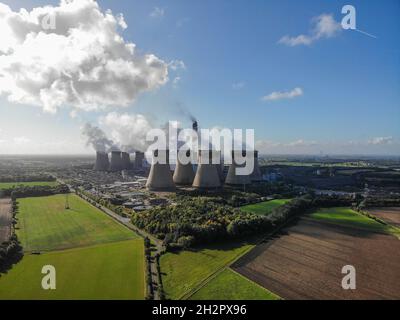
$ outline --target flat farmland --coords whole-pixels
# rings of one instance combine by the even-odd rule
[[[133,300],[145,298],[145,279],[144,244],[142,239],[134,239],[120,242],[116,242],[88,247],[56,251],[39,255],[25,254],[22,260],[6,274],[0,276],[0,299],[13,300],[68,300],[75,299],[84,300],[101,299],[113,299]],[[44,265],[51,265],[55,267],[57,285],[55,290],[43,290],[41,286],[43,275],[41,271]]]
[[[11,204],[11,199],[7,198],[3,198],[5,199],[0,199],[0,243],[1,243],[8,240],[11,234],[12,215],[11,210],[12,202]]]
[[[284,299],[400,299],[400,241],[390,234],[386,234],[365,228],[365,223],[356,222],[363,227],[357,227],[352,216],[351,222],[347,225],[340,220],[338,224],[332,223],[332,218],[326,221],[320,217],[315,220],[311,215],[300,219],[295,225],[286,228],[272,239],[258,246],[236,262],[232,267],[236,271],[275,293]],[[353,265],[356,269],[356,290],[344,290],[340,284],[344,276],[341,271],[344,265]]]
[[[228,268],[220,273],[213,279],[198,291],[191,296],[189,300],[277,300],[280,298],[257,284]]]
[[[25,187],[44,186],[48,186],[52,187],[58,185],[58,182],[54,181],[35,181],[33,182],[0,182],[0,190],[5,189],[7,189],[15,187],[20,187],[18,186]]]
[[[283,205],[291,201],[291,199],[274,199],[276,200],[272,200],[259,203],[242,206],[241,209],[243,211],[253,213],[259,215],[266,215],[270,214],[273,210],[274,209]]]
[[[29,198],[18,199],[18,212],[17,235],[25,251],[47,251],[65,249],[70,248],[131,239],[139,237],[127,228],[117,223],[111,218],[96,208],[77,196],[71,194],[69,197],[69,209],[65,209],[65,195],[57,195],[45,197]]]
[[[368,212],[372,215],[373,215],[382,220],[394,226],[399,227],[400,227],[400,207],[382,207],[380,208],[374,208],[368,209]]]

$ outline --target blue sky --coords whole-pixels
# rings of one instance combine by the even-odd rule
[[[176,118],[183,121],[175,105],[182,105],[198,118],[202,127],[224,126],[231,128],[254,128],[257,140],[263,140],[272,153],[333,153],[400,154],[400,5],[400,1],[325,1],[321,0],[233,1],[196,1],[175,0],[171,1],[98,1],[102,9],[111,9],[114,14],[123,13],[128,28],[121,33],[126,40],[135,43],[140,52],[154,54],[165,61],[180,60],[184,62],[186,69],[170,70],[170,82],[155,91],[141,94],[136,101],[122,112],[147,114],[161,122]],[[20,138],[21,145],[18,150],[29,152],[37,145],[40,153],[53,152],[92,152],[82,144],[79,128],[86,120],[96,123],[97,119],[110,110],[99,112],[80,112],[77,118],[71,118],[67,107],[54,115],[43,113],[42,108],[11,103],[3,96],[0,101],[0,139],[11,141]],[[357,9],[357,28],[377,37],[371,37],[352,30],[341,30],[329,38],[322,37],[307,45],[289,46],[278,41],[285,36],[312,35],[312,19],[323,14],[331,14],[339,23],[342,18],[341,10],[344,4],[352,4]],[[57,4],[58,1],[14,1],[0,0],[15,11],[22,7],[29,9],[46,4]],[[289,99],[262,101],[263,97],[275,92],[289,92],[300,87],[303,94]],[[54,147],[58,142],[71,145],[69,147]],[[15,152],[15,148],[3,147],[6,153]],[[22,137],[30,141],[29,146],[24,145]],[[178,77],[179,81],[175,86],[172,81]]]

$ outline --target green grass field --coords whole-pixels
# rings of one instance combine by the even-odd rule
[[[178,253],[168,253],[162,256],[160,260],[164,290],[168,298],[173,299],[179,299],[188,294],[198,286],[201,282],[209,277],[217,271],[225,266],[254,245],[249,243],[238,243],[234,244],[223,244],[193,251],[182,251]]]
[[[32,255],[26,254],[21,261],[6,274],[0,277],[0,299],[17,300],[15,299],[37,300],[48,299],[52,300],[89,299],[144,299],[145,295],[144,262],[144,248],[142,239],[131,240],[111,243],[89,247],[72,249],[48,253],[40,255]],[[44,276],[41,272],[43,265],[53,265],[56,269],[56,290],[42,290],[41,281]]]
[[[390,226],[385,225],[358,213],[349,208],[341,207],[335,207],[333,208],[325,208],[319,209],[315,212],[310,214],[309,216],[316,220],[320,220],[341,225],[346,225],[358,228],[369,230],[375,232],[387,233],[391,233],[391,229]]]
[[[208,283],[193,295],[189,298],[192,300],[278,300],[279,297],[239,274],[230,269],[225,269]]]
[[[69,199],[70,210],[65,210],[65,195],[58,195],[46,197],[30,198],[18,199],[19,206],[17,230],[17,234],[23,246],[25,251],[47,250],[47,251],[63,249],[131,239],[139,237],[130,230],[119,224],[98,209],[92,206],[77,196],[70,194]]]
[[[248,205],[241,207],[241,210],[259,215],[266,215],[270,214],[273,209],[280,206],[285,204],[290,201],[292,200],[290,199],[274,199],[276,200],[272,200],[255,204]]]
[[[4,189],[8,189],[13,187],[22,186],[30,187],[35,186],[56,186],[58,183],[55,181],[40,181],[36,182],[0,182],[0,190]]]

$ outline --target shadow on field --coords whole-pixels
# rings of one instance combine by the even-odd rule
[[[12,256],[12,257],[7,259],[7,261],[3,261],[3,262],[0,266],[0,278],[3,274],[7,274],[9,270],[11,270],[12,267],[20,261],[22,260],[23,256],[23,252],[21,251]]]

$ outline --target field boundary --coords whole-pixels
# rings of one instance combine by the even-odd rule
[[[232,268],[231,267],[227,267],[227,269],[228,269],[237,275],[250,282],[262,289],[268,292],[269,292],[274,295],[279,299],[276,300],[285,300],[279,296],[279,295],[268,289],[264,287],[250,279],[241,274]]]
[[[388,232],[383,231],[373,230],[368,228],[364,228],[356,225],[349,224],[337,222],[333,222],[322,219],[315,219],[311,217],[305,216],[302,218],[309,221],[313,221],[317,220],[324,223],[331,225],[336,225],[347,228],[351,228],[363,231],[369,232],[386,235],[391,235],[399,239],[400,241],[400,229],[394,226],[382,221],[378,221],[370,216],[368,215],[355,210],[353,210],[355,213],[378,223],[387,226],[390,230],[386,231]]]
[[[233,264],[243,257],[249,253],[259,245],[270,239],[274,235],[287,225],[295,220],[299,218],[299,216],[294,216],[275,228],[274,230],[265,235],[261,236],[260,240],[256,241],[254,245],[247,249],[243,252],[239,254],[232,259],[226,264],[222,267],[217,270],[212,274],[199,283],[199,285],[192,289],[186,292],[176,299],[179,300],[185,300],[189,298],[202,288],[226,268],[230,268]]]

